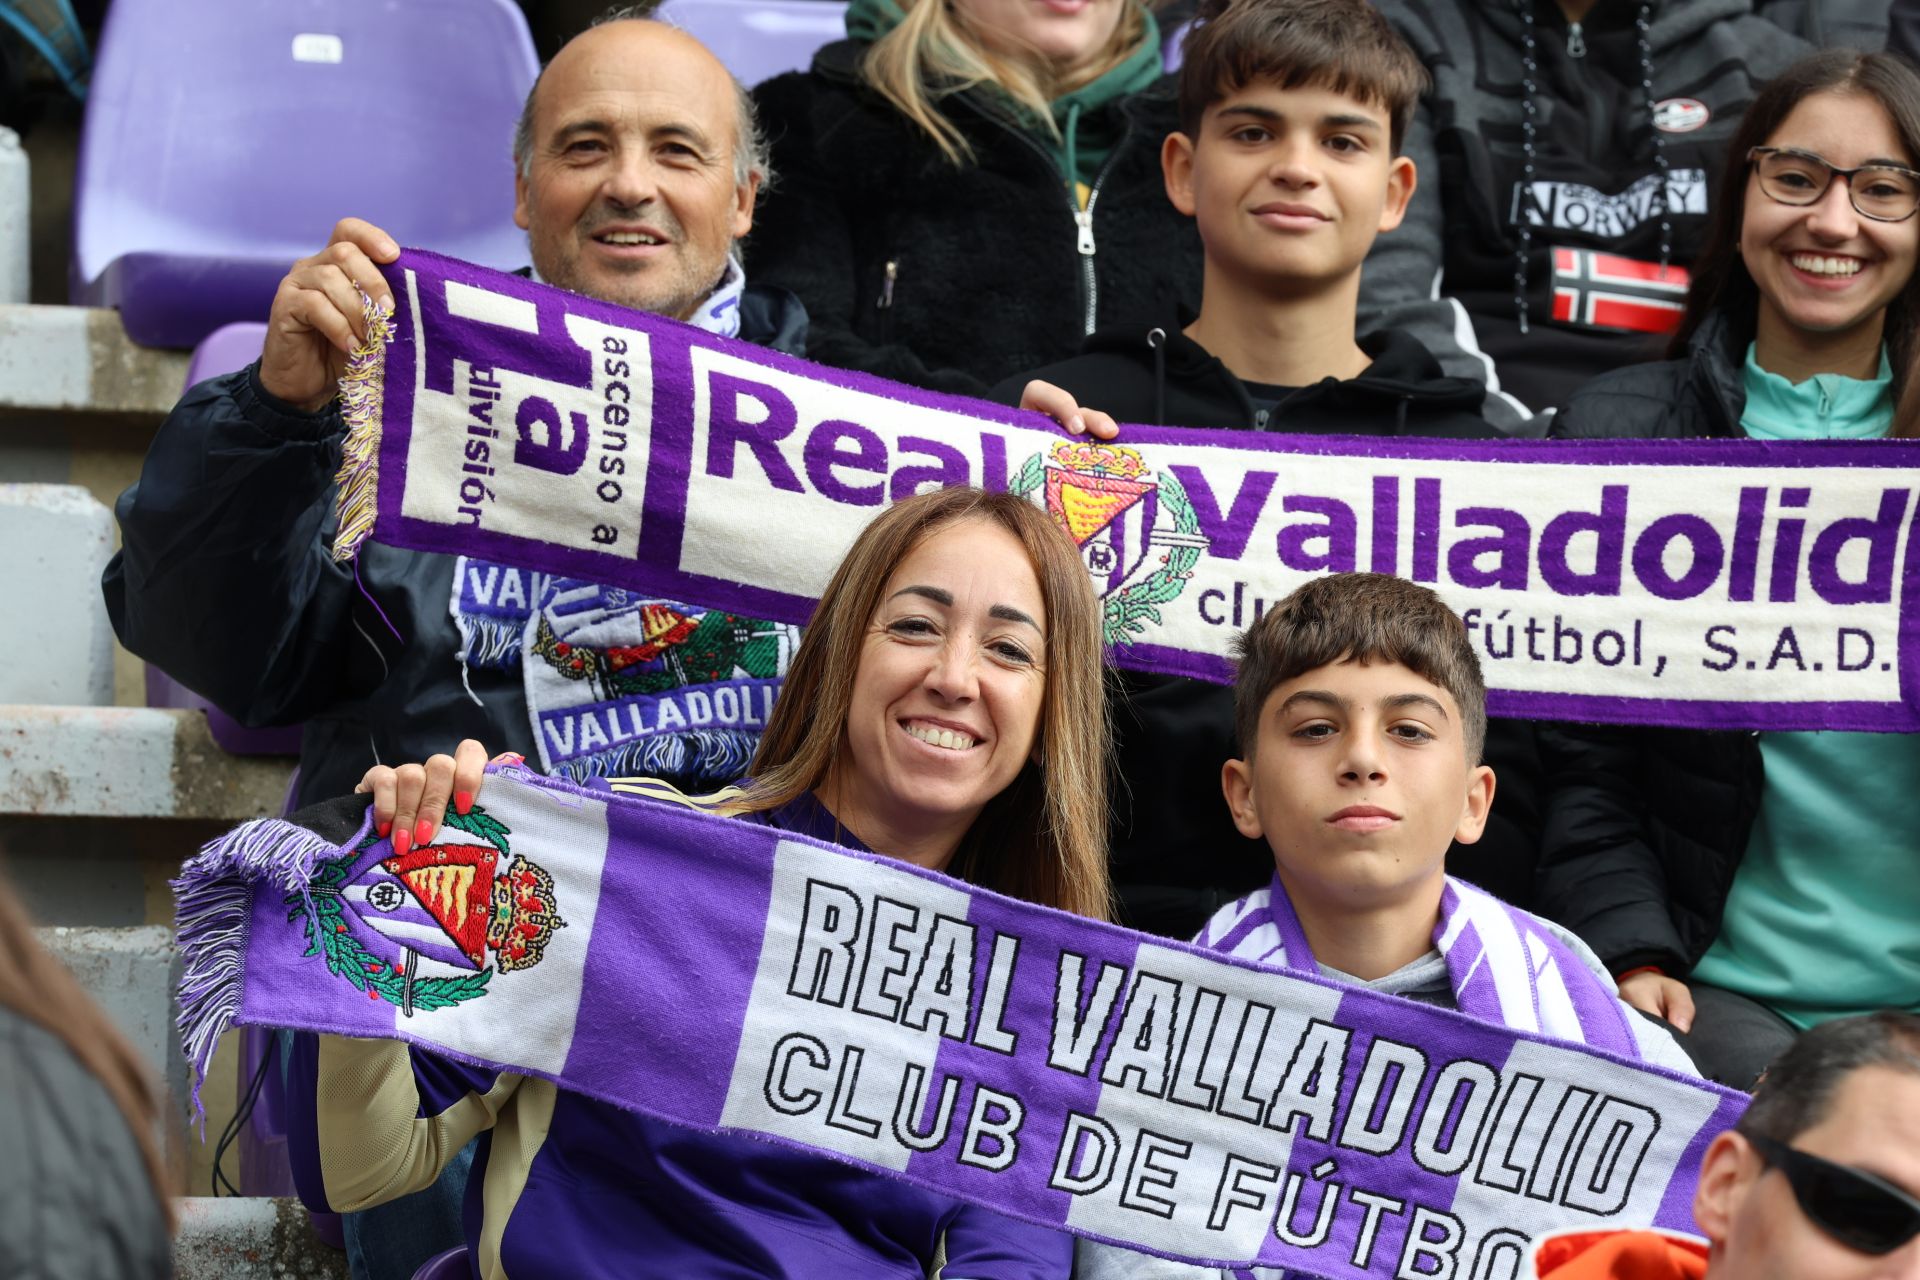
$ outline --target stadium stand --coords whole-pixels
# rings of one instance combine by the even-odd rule
[[[657,15],[699,38],[744,85],[752,86],[779,73],[809,68],[814,52],[822,45],[844,36],[844,0],[665,0]]]
[[[120,309],[129,336],[151,346],[191,347],[224,323],[263,319],[286,264],[324,241],[333,223],[349,212],[372,219],[407,242],[509,270],[524,262],[523,242],[497,197],[512,175],[505,139],[538,68],[525,20],[509,0],[421,0],[394,6],[307,0],[263,6],[250,0],[117,0],[107,15],[94,74],[75,184],[71,300]],[[416,180],[429,163],[432,181]]]

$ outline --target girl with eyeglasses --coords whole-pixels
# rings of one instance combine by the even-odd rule
[[[1613,969],[1625,1000],[1678,1026],[1705,1075],[1745,1089],[1801,1031],[1832,1017],[1920,1005],[1920,844],[1907,810],[1920,769],[1920,736],[1846,733],[1745,733],[1548,726],[1541,736],[1550,787],[1537,907],[1577,931]],[[1915,268],[1920,229],[1920,74],[1893,56],[1830,50],[1799,62],[1761,91],[1734,138],[1714,227],[1668,361],[1619,369],[1577,392],[1553,433],[1566,437],[1849,439],[1920,435],[1920,397],[1914,384]]]

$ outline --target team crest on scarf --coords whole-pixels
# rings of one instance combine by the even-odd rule
[[[799,638],[796,627],[644,596],[577,579],[554,579],[529,625],[524,666],[527,695],[544,770],[575,778],[640,775],[668,777],[690,788],[728,785],[744,773]]]
[[[660,693],[683,685],[714,682],[741,672],[756,678],[776,678],[782,670],[782,640],[792,628],[715,610],[699,610],[653,600],[627,604],[625,592],[611,591],[605,595],[622,597],[613,610],[634,615],[641,639],[633,644],[574,644],[562,639],[545,611],[538,618],[531,648],[560,678],[585,682],[604,698]]]
[[[510,852],[507,828],[476,805],[467,815],[448,812],[434,844],[377,857],[382,838],[370,835],[350,854],[318,864],[307,895],[289,895],[289,919],[306,918],[307,955],[323,957],[330,972],[375,998],[397,1005],[405,1015],[457,1005],[485,993],[490,975],[530,969],[539,963],[555,930],[564,927],[551,875],[538,864]]]
[[[1163,620],[1158,607],[1179,597],[1207,545],[1184,487],[1170,471],[1154,475],[1138,449],[1091,441],[1065,441],[1030,457],[1008,484],[1018,496],[1043,495],[1045,507],[1078,548],[1103,604],[1103,638],[1108,645],[1124,643]]]

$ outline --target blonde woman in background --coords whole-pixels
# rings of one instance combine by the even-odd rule
[[[980,396],[1002,378],[1075,354],[1094,327],[1166,314],[1180,301],[1197,300],[1201,254],[1194,227],[1166,199],[1158,154],[1178,125],[1172,89],[1162,70],[1160,27],[1139,0],[851,0],[847,39],[822,48],[809,71],[776,77],[754,91],[778,181],[759,209],[747,251],[753,278],[797,293],[810,314],[809,357],[932,389]]]

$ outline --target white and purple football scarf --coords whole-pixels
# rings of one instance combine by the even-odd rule
[[[641,596],[624,589],[570,579],[549,579],[541,604],[528,624],[523,666],[528,705],[544,771],[572,778],[639,776],[674,778],[695,789],[726,785],[744,776],[800,638],[798,627]]]
[[[427,845],[399,855],[369,827],[363,799],[242,826],[195,856],[176,883],[188,1056],[203,1074],[220,1033],[235,1023],[396,1040],[475,1065],[549,1079],[564,1088],[681,1126],[753,1134],[1085,1237],[1211,1266],[1270,1267],[1335,1278],[1513,1274],[1532,1236],[1571,1224],[1688,1226],[1696,1170],[1706,1144],[1740,1115],[1743,1095],[1643,1062],[1569,991],[1572,1022],[1543,994],[1534,1005],[1544,1028],[1529,1031],[1019,902],[908,865],[749,822],[510,769],[493,771],[478,804]],[[1490,929],[1476,949],[1493,974],[1456,983],[1468,1008],[1516,1013],[1503,984],[1538,972],[1538,958],[1512,971]],[[1449,956],[1476,950],[1466,935],[1488,921],[1453,902]]]
[[[1613,981],[1604,978],[1539,919],[1451,876],[1447,878],[1432,942],[1444,958],[1455,1003],[1462,1013],[1501,1025],[1585,1044],[1630,1057],[1641,1055],[1640,1026],[1619,1002]],[[1212,916],[1194,942],[1199,947],[1299,973],[1319,972],[1309,941],[1277,876],[1270,886],[1240,898]],[[1666,1035],[1648,1023],[1649,1034]]]
[[[1016,492],[1046,507],[1076,544],[1102,600],[1106,643],[1120,666],[1226,681],[1232,637],[1304,579],[1331,572],[1372,569],[1430,584],[1461,614],[1485,669],[1494,715],[1718,728],[1920,730],[1919,444],[1909,441],[1467,441],[1299,436],[1127,426],[1113,444],[1066,438],[1043,417],[841,371],[423,252],[407,251],[385,271],[400,303],[343,382],[348,433],[335,555],[349,558],[365,536],[416,549],[445,551],[786,623],[802,623],[855,535],[884,505],[929,487],[966,484]]]
[[[760,620],[463,555],[455,563],[449,610],[460,636],[460,665],[523,671],[533,735],[543,768],[574,779],[641,774],[674,778],[695,789],[731,783],[745,772],[800,628]],[[725,339],[739,336],[746,275],[737,258],[729,257],[725,276],[692,318],[696,327]],[[494,418],[499,399],[487,395],[489,377],[469,379],[475,397],[468,407],[471,422],[496,433],[506,424]],[[494,439],[479,439],[467,445],[468,462],[494,472]],[[477,483],[489,477],[470,470]]]

